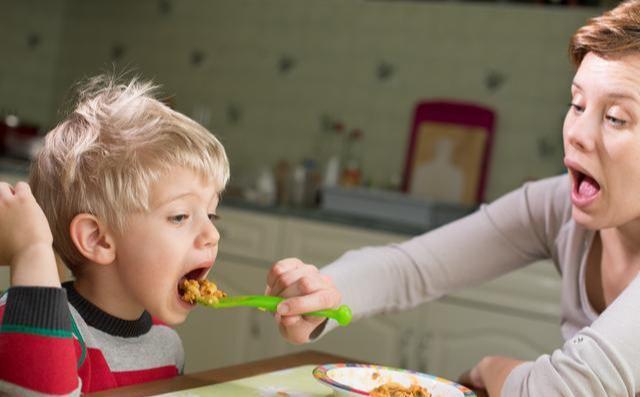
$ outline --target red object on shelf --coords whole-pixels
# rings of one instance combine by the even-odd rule
[[[25,124],[9,125],[4,119],[0,121],[0,153],[18,157],[23,157],[28,158],[29,147],[33,140],[37,138],[39,129],[36,125]]]

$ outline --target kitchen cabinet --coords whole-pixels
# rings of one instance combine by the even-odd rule
[[[415,366],[417,370],[432,373],[450,379],[456,379],[464,369],[470,369],[485,355],[503,355],[525,360],[532,360],[544,353],[550,353],[562,344],[559,332],[559,322],[546,321],[534,316],[527,316],[514,311],[506,313],[498,310],[489,310],[466,305],[461,305],[444,300],[427,304],[429,315],[432,320],[418,337]]]
[[[315,349],[373,363],[419,370],[454,379],[486,354],[502,354],[528,360],[558,347],[562,344],[559,328],[559,277],[551,262],[539,262],[476,288],[472,288],[400,313],[386,314],[358,321],[346,327],[340,327],[311,345]],[[408,235],[370,230],[280,214],[273,214],[224,206],[219,209],[221,218],[217,225],[221,233],[218,260],[211,274],[219,286],[232,294],[263,294],[267,272],[274,261],[287,257],[297,257],[321,267],[334,260],[347,250],[369,245],[387,244],[408,239]],[[187,360],[186,371],[190,372],[302,350],[311,346],[291,346],[280,335],[271,314],[249,308],[221,309],[217,310],[198,308],[178,330],[184,340]]]

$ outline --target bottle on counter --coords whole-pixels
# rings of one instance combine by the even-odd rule
[[[340,185],[347,187],[360,185],[362,182],[362,141],[364,134],[361,129],[355,128],[348,134],[346,145],[345,163],[341,174]]]
[[[273,173],[269,167],[263,167],[260,172],[256,181],[256,202],[261,205],[268,206],[274,205],[276,201],[276,182]]]
[[[278,161],[275,168],[276,198],[276,203],[280,206],[287,206],[291,203],[292,187],[292,172],[290,164],[287,160],[281,159],[283,160]]]
[[[335,186],[339,183],[341,167],[343,162],[344,136],[344,124],[339,121],[331,121],[329,128],[325,129],[322,136],[323,142],[323,151],[321,155],[322,177],[322,187],[328,187]]]

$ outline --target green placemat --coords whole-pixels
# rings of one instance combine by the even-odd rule
[[[320,384],[313,376],[311,371],[317,366],[313,365],[301,366],[218,384],[158,395],[155,397],[206,397],[215,396],[252,397],[256,396],[263,397],[281,397],[285,396],[294,397],[325,397],[334,395],[329,387]]]

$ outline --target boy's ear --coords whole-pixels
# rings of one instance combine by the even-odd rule
[[[93,215],[85,213],[80,213],[73,218],[70,225],[70,236],[75,246],[82,255],[94,263],[106,265],[112,263],[115,259],[116,255],[115,244],[111,231],[99,220]]]

